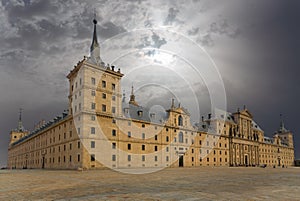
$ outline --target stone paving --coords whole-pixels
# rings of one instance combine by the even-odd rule
[[[62,170],[0,170],[0,200],[300,200],[300,168],[242,168],[200,167],[198,168],[168,168],[157,172],[146,174],[126,174],[109,170],[74,171]]]

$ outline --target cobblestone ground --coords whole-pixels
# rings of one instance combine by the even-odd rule
[[[137,175],[120,173],[110,170],[75,171],[57,170],[0,170],[0,200],[300,200],[300,168],[219,168],[200,167],[198,168],[170,168],[154,173]]]

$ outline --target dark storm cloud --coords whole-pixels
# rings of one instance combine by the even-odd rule
[[[174,8],[169,8],[168,14],[164,22],[165,25],[172,25],[174,21],[175,22],[179,22],[178,18],[177,20],[176,17],[179,12],[180,11]]]

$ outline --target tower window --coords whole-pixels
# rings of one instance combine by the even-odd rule
[[[92,90],[91,92],[91,96],[95,96],[96,93],[95,90]]]
[[[102,95],[103,100],[104,99],[106,99],[106,94],[104,92]]]
[[[179,143],[183,143],[183,133],[181,131],[179,134]]]
[[[106,88],[106,81],[102,81],[102,88]]]
[[[91,109],[95,110],[94,109],[96,108],[96,104],[95,103],[91,103]]]
[[[92,85],[95,85],[96,83],[96,79],[92,77],[91,80]]]
[[[144,152],[145,149],[145,145],[142,145],[142,149]]]
[[[95,148],[95,141],[91,141],[91,148]]]
[[[91,154],[91,161],[95,161],[95,154]]]
[[[102,111],[105,112],[106,112],[106,105],[103,104],[102,107]]]
[[[116,86],[113,82],[112,85],[112,90],[115,91]]]
[[[116,136],[116,130],[114,128],[112,131],[112,136]]]
[[[183,119],[181,115],[179,115],[178,120],[178,124],[179,126],[183,126]]]
[[[115,113],[116,112],[116,108],[114,107],[112,107],[112,113]]]
[[[127,148],[128,146],[128,150],[131,150],[131,144],[128,144]]]
[[[95,134],[95,127],[91,127],[91,134]]]

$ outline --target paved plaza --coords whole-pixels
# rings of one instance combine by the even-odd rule
[[[197,168],[168,168],[157,172],[146,174],[126,174],[110,170],[72,171],[68,170],[0,170],[0,200],[300,200],[300,168],[257,168],[199,167]]]

